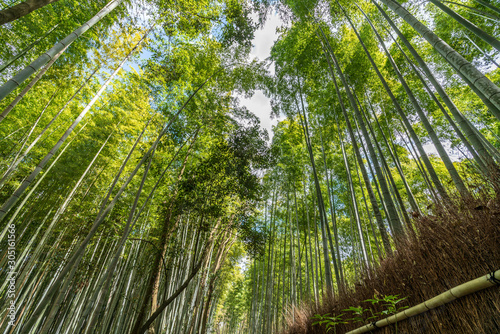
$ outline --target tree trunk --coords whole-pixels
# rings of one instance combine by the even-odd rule
[[[59,90],[56,89],[45,106],[40,114],[35,121],[27,135],[24,138],[21,147],[18,151],[10,165],[4,173],[0,181],[0,190],[5,183],[9,180],[15,170],[17,166],[23,159],[26,156],[27,152],[22,153],[24,148],[43,115],[57,94]],[[27,148],[26,152],[27,151],[29,152]]]
[[[395,38],[391,36],[391,37],[405,58],[415,74],[416,74],[424,86],[428,93],[441,110],[443,114],[468,150],[474,158],[480,168],[481,172],[485,173],[488,169],[485,164],[485,161],[489,165],[494,166],[495,164],[490,155],[477,137],[473,130],[473,129],[459,112],[449,98],[447,94],[443,91],[443,100],[449,102],[447,105],[451,111],[453,108],[452,114],[462,128],[462,131],[461,131],[440,102],[433,93],[423,77],[411,61]],[[429,79],[441,96],[441,93],[436,87],[442,88],[431,73],[426,75],[433,78]],[[463,131],[473,133],[466,137],[462,132]],[[475,150],[471,145],[471,143],[477,148]],[[460,122],[464,122],[464,126],[460,125]],[[475,144],[474,144],[476,140],[480,142]],[[418,54],[415,55],[419,58]],[[436,83],[434,86],[434,80]],[[425,62],[424,65],[426,67]]]
[[[42,181],[59,159],[74,140],[87,125],[87,123],[82,126],[78,132],[70,142],[68,142],[51,164],[44,174],[39,179],[36,184],[32,187],[30,191],[24,198],[20,205],[18,205],[14,214],[10,217],[9,221],[0,235],[0,240],[3,240],[7,232],[10,225],[14,223],[17,216],[26,203],[31,197],[34,192]]]
[[[466,198],[471,197],[466,187],[443,146],[424,112],[421,108],[413,93],[407,83],[386,47],[384,42],[368,17],[362,9],[358,6],[357,6],[363,14],[370,25],[392,66],[409,99],[431,139],[451,177],[456,187],[462,196]],[[358,34],[358,37],[361,41],[361,38]]]
[[[334,231],[335,243],[335,249],[337,256],[337,265],[338,269],[339,277],[340,278],[337,283],[339,292],[343,289],[344,283],[345,285],[340,255],[339,240],[336,218],[333,196],[330,189],[330,182],[326,160],[325,152],[321,130],[319,131],[321,142],[321,148],[324,165],[325,171],[325,176],[329,200],[332,225]]]
[[[394,203],[390,196],[389,189],[385,180],[382,175],[382,171],[377,158],[372,144],[367,132],[366,127],[353,96],[338,62],[332,50],[330,50],[330,54],[333,60],[334,65],[338,72],[347,94],[352,108],[360,126],[367,145],[370,156],[375,169],[375,172],[381,188],[384,201],[387,208],[387,214],[395,230],[394,229],[395,234],[402,234],[403,230],[402,225],[397,215]]]
[[[439,1],[435,0],[428,0],[455,20],[461,25],[472,32],[477,36],[500,52],[500,41],[495,38],[484,31],[460,15]]]
[[[492,57],[488,55],[488,53],[479,47],[468,35],[464,33],[464,35],[474,46],[477,50],[483,54],[483,56],[484,56],[498,68],[500,68],[500,66]]]
[[[330,72],[336,91],[338,99],[347,127],[356,157],[361,168],[363,178],[367,189],[373,212],[375,216],[386,254],[392,254],[392,251],[387,233],[378,204],[374,194],[372,186],[362,159],[360,154],[359,147],[356,141],[352,127],[347,114],[346,110],[332,66],[327,50],[324,48]],[[343,139],[340,130],[338,133],[342,152],[344,152]],[[327,45],[328,43],[326,37],[321,28],[319,29]],[[340,127],[335,111],[334,113],[335,119],[337,123],[337,127],[340,128]],[[346,162],[346,172],[349,173],[349,167]]]
[[[0,11],[0,25],[7,24],[5,23],[11,22],[31,13],[31,12],[55,2],[60,0],[28,0],[26,1],[6,9]]]
[[[299,110],[299,116],[301,120],[305,139],[313,172],[314,181],[318,203],[318,207],[320,216],[322,238],[323,254],[325,269],[325,273],[326,285],[329,293],[333,293],[333,280],[328,252],[328,248],[326,230],[326,224],[328,224],[325,216],[324,203],[318,178],[313,154],[309,136],[308,125],[301,93],[300,91],[301,107],[303,115],[301,115]],[[337,282],[340,282],[340,278],[337,270],[336,275]],[[336,262],[335,253],[332,253],[333,260]]]
[[[56,24],[55,26],[50,29],[42,36],[35,41],[31,43],[22,50],[19,52],[14,56],[8,60],[6,62],[4,65],[0,66],[0,73],[2,72],[18,59],[23,56],[28,52],[42,40],[46,37],[60,25]]]
[[[446,59],[465,77],[470,81],[470,85],[474,86],[489,100],[496,106],[497,110],[491,110],[494,116],[500,121],[500,113],[497,108],[500,108],[500,88],[498,87],[463,57],[456,51],[424,25],[420,22],[410,13],[398,3],[393,0],[380,0],[411,26],[423,37]]]
[[[478,3],[494,11],[499,14],[500,14],[500,9],[492,5],[485,1],[479,0],[473,0],[473,1]]]
[[[54,56],[25,88],[21,92],[3,111],[0,115],[0,122],[6,117],[21,100],[34,86],[43,76],[47,71],[64,52],[67,49],[65,48]]]
[[[178,189],[177,187],[169,201],[167,215],[162,225],[162,233],[159,239],[161,242],[152,265],[152,272],[144,295],[142,304],[139,308],[139,314],[133,329],[132,332],[136,332],[140,327],[144,316],[146,312],[149,300],[151,300],[151,315],[157,310],[157,304],[158,290],[160,282],[160,278],[162,267],[165,264],[162,260],[167,252],[169,238],[175,226],[171,226],[171,222],[173,217],[173,206],[175,202]],[[177,178],[177,182],[180,182],[184,173],[187,162],[192,148],[196,141],[198,130],[189,148]],[[168,268],[162,268],[166,271]]]
[[[387,82],[381,73],[378,67],[371,56],[363,42],[359,39],[361,44],[364,49],[366,54],[374,69],[381,82],[392,101],[405,126],[409,132],[412,139],[417,147],[420,154],[429,173],[431,178],[437,189],[440,195],[444,200],[448,201],[449,197],[444,187],[440,181],[426,153],[421,144],[419,139],[406,116],[394,95],[389,87]],[[358,34],[356,29],[354,32]],[[356,103],[351,102],[352,104]]]
[[[39,69],[52,59],[56,55],[65,49],[74,41],[119,5],[124,0],[113,0],[109,3],[91,19],[77,29],[42,55],[0,87],[0,101],[2,100],[10,93],[14,90]]]
[[[34,180],[43,169],[48,162],[85,116],[102,94],[130,57],[137,49],[142,42],[144,41],[150,30],[149,29],[122,61],[115,70],[103,84],[99,90],[92,99],[86,106],[80,114],[55,145],[36,167],[33,171],[22,183],[0,209],[0,222],[8,212],[15,204],[19,199],[27,188]]]
[[[80,87],[66,103],[51,120],[26,149],[19,158],[16,157],[17,160],[14,161],[11,167],[9,167],[10,171],[6,171],[9,173],[13,172],[19,164],[39,141],[54,122],[66,108],[76,96],[87,84],[93,76],[97,71],[97,68],[86,80]],[[0,182],[0,188],[5,181],[3,179],[9,175],[5,175]]]

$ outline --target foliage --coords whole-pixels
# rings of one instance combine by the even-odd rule
[[[467,81],[410,26],[383,5],[385,17],[373,1],[214,0],[127,0],[81,35],[0,122],[0,204],[16,203],[1,213],[1,234],[13,223],[17,233],[19,323],[43,333],[54,331],[139,332],[148,320],[149,332],[278,333],[305,322],[311,331],[334,331],[394,314],[425,295],[411,292],[427,288],[396,284],[399,270],[412,271],[412,258],[439,263],[462,252],[437,256],[434,237],[443,245],[454,242],[475,245],[487,233],[462,219],[482,214],[489,223],[497,209],[480,201],[497,191],[500,125],[494,105],[477,86]],[[58,0],[4,26],[0,33],[0,62],[6,65],[13,56],[21,55],[0,73],[0,81],[5,82],[101,10],[109,1]],[[500,83],[496,49],[431,3],[399,2],[496,85]],[[444,3],[498,40],[498,12],[476,0]],[[250,59],[255,33],[270,15],[279,15],[283,23],[268,60]],[[271,138],[256,115],[240,101],[251,96],[261,90],[271,102],[272,116],[279,119]],[[125,65],[74,130],[71,125],[123,59]],[[31,77],[0,103],[0,110],[5,110],[22,90],[28,87]],[[369,271],[367,281],[393,283],[376,296],[363,281]],[[329,305],[330,297],[347,293],[353,287],[359,298],[344,298],[338,306]],[[459,190],[451,173],[455,168],[467,190]],[[441,205],[450,205],[458,193],[464,198],[448,211],[440,211]],[[432,153],[429,147],[443,142],[447,152]],[[3,265],[7,260],[7,241],[0,240]],[[463,209],[471,206],[491,209],[491,214]],[[423,271],[406,277],[427,281]],[[413,240],[411,257],[401,247]],[[415,48],[422,61],[415,60],[408,43]],[[28,187],[20,194],[15,191],[29,181]],[[299,309],[311,303],[315,312]],[[387,17],[393,20],[400,34],[390,26]],[[0,326],[2,332],[9,332],[5,320]],[[133,54],[126,56],[147,33]],[[3,8],[15,4],[11,1],[2,1]],[[7,283],[7,271],[1,271],[0,276]],[[34,171],[39,174],[32,180],[26,178]],[[424,70],[423,61],[435,78]]]
[[[314,315],[313,319],[319,321],[313,322],[313,326],[316,325],[325,325],[326,331],[329,332],[333,330],[334,333],[336,333],[336,325],[340,324],[345,323],[342,319],[343,314],[341,314],[334,316],[330,316],[330,314],[320,315],[321,314],[318,314]]]
[[[328,314],[323,315],[319,314],[315,314],[311,320],[318,320],[311,324],[314,325],[325,325],[326,331],[328,332],[332,330],[336,333],[336,326],[342,324],[347,324],[351,322],[355,324],[361,322],[365,323],[368,322],[376,322],[378,318],[385,316],[397,314],[410,306],[398,306],[397,304],[407,299],[407,297],[399,298],[398,295],[385,295],[381,297],[374,295],[373,299],[369,299],[362,301],[371,303],[372,307],[381,302],[382,310],[377,312],[372,308],[364,308],[361,306],[355,307],[355,305],[341,311],[346,312],[352,312],[352,318],[343,319],[343,314],[332,316]],[[369,312],[370,316],[366,317],[364,314]],[[396,323],[396,333],[397,331],[397,321]]]

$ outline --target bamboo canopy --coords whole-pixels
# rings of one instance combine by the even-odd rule
[[[92,0],[0,0],[0,105],[0,304],[0,334],[97,333],[123,334],[166,333],[316,334],[335,330],[340,333],[387,332],[432,333],[496,333],[499,327],[499,289],[485,289],[500,284],[498,241],[500,237],[500,70],[497,59],[500,48],[500,0],[485,4],[479,0],[457,2],[430,0],[416,7],[416,1],[378,0],[222,0]],[[444,307],[436,308],[464,295],[470,295]],[[406,318],[437,308],[403,323]]]
[[[423,313],[436,308],[457,299],[493,286],[496,285],[500,285],[500,269],[493,272],[470,281],[450,289],[445,292],[422,303],[386,318],[361,327],[355,330],[349,332],[346,334],[352,334],[365,333],[378,328],[384,327],[389,325]]]

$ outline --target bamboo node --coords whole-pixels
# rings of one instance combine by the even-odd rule
[[[486,279],[493,284],[500,286],[500,279],[498,279],[495,277],[496,271],[494,271],[487,275],[490,276]]]

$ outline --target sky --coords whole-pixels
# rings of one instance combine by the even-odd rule
[[[253,46],[250,55],[251,59],[256,58],[262,61],[269,57],[272,46],[278,37],[277,28],[284,25],[278,15],[269,15],[264,26],[255,32],[252,44]],[[262,91],[257,90],[250,99],[239,95],[240,104],[245,106],[261,120],[261,127],[267,129],[270,138],[272,141],[273,133],[272,127],[284,118],[278,118],[271,119],[271,108],[270,99],[265,96]],[[443,141],[443,145],[449,154],[452,161],[460,161],[460,156],[458,151],[450,149],[450,143]],[[432,143],[424,144],[424,150],[429,154],[438,155],[437,151]],[[125,65],[125,70],[130,70],[130,66],[138,70],[137,64],[135,63]],[[150,53],[142,53],[141,59],[150,57]],[[274,69],[271,66],[270,70],[272,74]],[[252,19],[256,20],[257,16]]]
[[[283,24],[283,23],[277,15],[269,15],[263,27],[255,32],[253,41],[252,42],[253,47],[250,54],[250,58],[252,59],[256,58],[262,61],[269,57],[271,49],[278,36],[275,30]],[[257,90],[250,99],[242,96],[238,96],[241,105],[245,106],[261,120],[261,127],[267,129],[270,139],[272,139],[273,134],[272,127],[278,123],[280,119],[271,119],[271,108],[270,99],[265,96],[262,91]],[[138,72],[139,68],[136,62],[128,63],[124,66],[125,70],[130,71],[132,67]],[[143,50],[139,59],[147,59],[151,56],[150,52]],[[252,19],[257,20],[257,15]],[[270,69],[272,74],[274,69]]]
[[[263,28],[255,32],[255,36],[252,43],[253,47],[251,51],[251,57],[254,57],[263,60],[269,57],[271,49],[278,36],[276,32],[276,28],[281,26],[283,23],[277,15],[271,15],[267,20]],[[262,127],[268,131],[271,140],[273,135],[272,127],[278,123],[281,119],[271,119],[271,110],[270,99],[265,96],[259,89],[251,98],[247,99],[243,97],[240,97],[241,104],[245,106],[260,119]],[[443,141],[443,144],[448,152],[452,160],[455,161],[461,160],[458,152],[450,149],[449,143]],[[437,151],[432,143],[424,145],[424,150],[429,154],[438,155]]]
[[[282,25],[282,22],[277,15],[270,15],[267,20],[263,28],[255,32],[255,36],[252,43],[253,47],[251,51],[251,57],[263,60],[269,57],[271,49],[278,36],[276,32],[276,28]],[[276,119],[271,120],[271,109],[270,100],[260,90],[255,92],[252,98],[246,99],[244,97],[240,97],[241,104],[245,106],[261,120],[261,126],[267,130],[271,139],[273,134],[272,130],[272,126],[277,124],[279,120],[275,118]]]
[[[269,16],[263,28],[255,32],[254,39],[252,42],[253,46],[251,53],[251,58],[258,58],[259,60],[263,60],[269,57],[271,49],[278,36],[275,29],[283,24],[278,15],[273,15]],[[245,106],[261,120],[261,127],[267,129],[270,139],[272,139],[273,134],[272,127],[278,123],[280,119],[276,119],[271,120],[271,108],[270,99],[265,96],[262,91],[259,90],[254,93],[252,97],[247,99],[241,96],[240,99],[240,103]],[[249,258],[246,256],[241,259],[239,263],[240,271],[245,272],[249,265]]]

